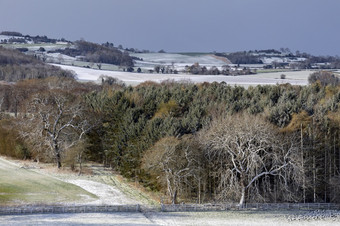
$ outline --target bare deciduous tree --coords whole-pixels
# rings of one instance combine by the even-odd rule
[[[261,118],[248,115],[238,115],[213,122],[210,128],[202,131],[200,134],[202,143],[205,148],[208,161],[213,161],[220,179],[219,186],[221,195],[223,199],[233,196],[239,197],[239,204],[242,205],[245,201],[247,193],[252,186],[254,192],[259,193],[253,185],[266,176],[271,176],[278,177],[283,183],[283,185],[287,185],[287,176],[285,172],[293,163],[291,156],[297,150],[295,144],[291,140],[283,139],[281,135],[271,126]],[[262,187],[268,186],[262,183]],[[263,183],[267,183],[264,179]]]
[[[186,179],[192,174],[194,169],[193,165],[195,160],[192,156],[191,150],[187,145],[182,146],[180,145],[181,141],[174,137],[166,137],[157,142],[153,147],[145,153],[143,160],[143,168],[148,172],[157,178],[160,183],[166,184],[168,194],[173,204],[177,203],[177,197],[182,184],[186,183],[188,181]],[[162,172],[162,176],[158,175]]]
[[[86,116],[86,112],[83,105],[81,103],[80,98],[67,92],[56,89],[34,95],[31,102],[29,102],[30,106],[29,114],[26,117],[24,125],[26,125],[26,129],[23,128],[22,135],[30,140],[33,145],[39,148],[49,147],[56,161],[58,169],[61,167],[61,152],[73,146],[83,139],[84,135],[92,128],[92,125]]]

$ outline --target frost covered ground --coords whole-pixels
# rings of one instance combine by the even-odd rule
[[[126,225],[124,226],[133,225],[140,226],[155,225],[142,214],[140,213],[95,213],[91,214],[88,213],[84,214],[48,214],[26,215],[20,215],[0,216],[0,226],[11,225],[49,225],[55,226],[72,225]]]
[[[202,225],[221,226],[225,225],[242,226],[282,226],[286,225],[299,226],[328,226],[339,225],[340,223],[338,218],[334,219],[312,220],[289,221],[287,216],[295,214],[293,212],[285,211],[281,212],[275,211],[269,212],[247,211],[229,211],[227,212],[183,212],[171,213],[161,212],[139,213],[97,213],[75,214],[48,214],[26,215],[20,215],[0,216],[0,225],[84,225],[135,225],[139,226],[154,225],[176,225],[180,226],[185,225]]]
[[[16,205],[35,204],[44,203],[48,204],[69,203],[78,202],[82,200],[97,199],[97,197],[89,192],[86,191],[78,186],[62,181],[54,177],[36,172],[32,170],[35,165],[29,166],[25,164],[17,164],[0,157],[0,206],[5,205]]]
[[[79,176],[74,172],[57,170],[55,166],[48,164],[38,164],[33,162],[7,159],[0,156],[0,205],[4,203],[10,205],[43,203],[61,205],[59,204],[70,205],[116,205],[149,204],[138,197],[138,193],[134,195],[122,188],[122,183],[118,181],[114,175],[104,167],[97,165],[91,165],[92,175],[85,175]]]
[[[89,192],[97,196],[100,199],[94,200],[90,200],[85,204],[90,205],[121,205],[138,204],[138,202],[128,197],[115,187],[102,183],[94,181],[82,179],[72,179],[70,180],[63,180],[66,182],[76,185]]]
[[[263,73],[251,75],[235,76],[211,75],[201,75],[179,74],[161,74],[139,73],[135,73],[116,71],[111,71],[91,69],[80,67],[61,65],[54,64],[55,66],[59,66],[64,69],[70,70],[75,72],[79,80],[88,81],[98,81],[98,79],[101,75],[105,75],[117,78],[122,81],[129,85],[137,85],[145,81],[151,81],[160,82],[168,79],[172,79],[176,81],[190,81],[195,83],[212,82],[225,82],[231,85],[249,86],[264,85],[271,85],[289,83],[293,85],[308,85],[307,77],[314,71],[299,71],[285,72]],[[280,79],[281,74],[286,74],[286,79]]]
[[[340,225],[340,211],[232,211],[210,212],[151,212],[132,212],[126,213],[122,212],[112,213],[87,213],[65,214],[44,214],[22,215],[0,215],[0,225],[68,225],[122,225],[126,226],[131,225],[180,225],[215,225],[262,226],[288,225],[299,226],[297,225],[307,226],[311,225],[322,226]],[[137,199],[133,196],[126,194],[126,190],[122,189],[122,185],[112,177],[112,172],[98,165],[88,165],[92,170],[92,174],[88,175],[79,176],[75,173],[57,170],[53,165],[45,164],[39,164],[27,161],[11,160],[3,160],[2,167],[13,169],[21,169],[23,166],[25,171],[33,171],[37,174],[46,174],[50,177],[68,182],[78,186],[97,196],[98,198],[88,197],[83,200],[66,202],[64,204],[106,205],[133,204],[139,203],[144,204],[140,199]],[[132,186],[129,190],[135,190]]]

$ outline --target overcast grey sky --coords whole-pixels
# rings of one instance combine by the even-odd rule
[[[121,44],[125,47],[142,49],[157,50],[163,49],[170,52],[201,51],[235,51],[287,47],[294,51],[298,50],[318,55],[340,55],[340,0],[0,0],[0,31],[9,30],[31,35],[46,35],[53,38],[65,38],[73,41],[82,38],[86,40],[102,43],[107,41],[112,42],[116,45]]]

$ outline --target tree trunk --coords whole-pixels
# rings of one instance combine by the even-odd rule
[[[316,162],[315,153],[313,156],[313,202],[316,203]]]
[[[56,158],[57,168],[60,169],[61,167],[61,158],[59,149],[58,145],[56,141],[54,141],[54,152],[56,156]]]
[[[246,188],[243,184],[241,190],[241,196],[239,204],[241,208],[242,207],[245,201],[245,196]]]
[[[53,144],[53,150],[55,154],[56,158],[57,168],[60,169],[61,167],[61,159],[59,147],[57,141],[54,139],[52,140]]]
[[[82,173],[82,154],[81,152],[78,156],[79,168],[79,172],[78,176],[80,176]]]
[[[171,179],[169,177],[168,173],[166,173],[166,175],[167,187],[170,200],[173,203],[171,204],[175,204],[175,203],[177,196],[177,190],[175,187],[174,190],[172,186]]]
[[[172,204],[176,204],[177,202],[177,189],[175,189],[172,200]]]
[[[80,176],[82,173],[82,161],[80,161],[79,164],[79,172],[78,176]]]
[[[15,110],[14,114],[15,112],[15,118],[17,118],[18,110],[18,101],[16,97],[15,98],[15,107],[14,112]]]
[[[59,151],[56,155],[57,168],[60,169],[62,165],[61,164],[61,159]]]
[[[302,187],[303,189],[303,201],[305,204],[306,200],[306,178],[304,166],[304,154],[303,137],[303,132],[302,123],[300,124],[301,140],[301,151],[302,163],[302,167],[303,183]]]
[[[328,153],[326,152],[328,152],[327,148],[328,146],[326,141],[327,137],[325,137],[325,141],[324,156],[324,201],[326,204],[327,200],[327,184],[328,186],[327,181],[329,184],[329,180],[327,180],[327,159]]]
[[[198,189],[198,203],[201,204],[201,181],[199,178]]]

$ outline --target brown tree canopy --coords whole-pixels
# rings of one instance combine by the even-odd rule
[[[142,168],[152,176],[152,178],[156,178],[159,184],[165,187],[172,203],[175,204],[177,201],[177,197],[184,185],[190,185],[190,178],[194,177],[198,172],[198,163],[200,154],[199,150],[193,144],[190,136],[188,137],[182,137],[181,139],[174,137],[165,137],[160,140],[144,154],[142,161]]]
[[[64,70],[59,67],[49,65],[37,59],[33,56],[26,55],[22,53],[17,50],[12,49],[8,49],[0,46],[0,81],[14,82],[25,79],[44,78],[53,76],[74,78],[74,74],[70,71]]]
[[[308,78],[308,82],[311,84],[316,82],[319,81],[323,86],[330,85],[336,86],[340,84],[340,78],[334,74],[330,72],[326,71],[319,71],[312,73]]]

